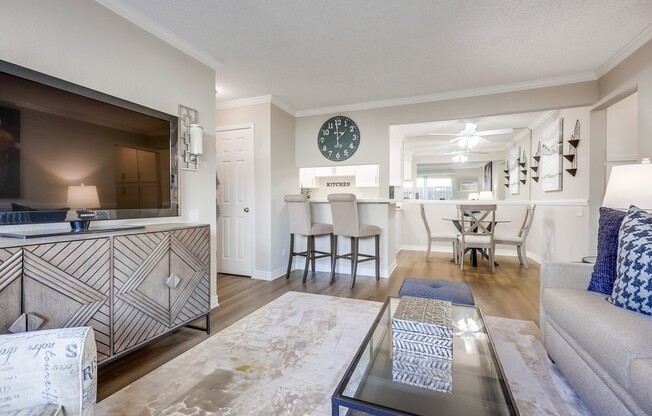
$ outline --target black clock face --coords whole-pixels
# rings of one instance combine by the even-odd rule
[[[351,157],[359,147],[360,141],[360,132],[357,125],[350,118],[343,116],[336,116],[328,120],[324,123],[319,131],[317,140],[319,149],[323,156],[332,161],[343,161]]]

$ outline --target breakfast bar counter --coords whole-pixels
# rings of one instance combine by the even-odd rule
[[[396,230],[396,201],[388,199],[377,199],[358,199],[358,213],[360,223],[375,225],[381,227],[380,244],[380,276],[387,278],[396,267],[397,235]],[[327,200],[317,199],[311,201],[313,222],[332,223],[332,218],[330,206]],[[374,250],[374,238],[365,238],[360,240],[360,253],[373,254]],[[373,262],[359,263],[357,275],[374,276],[375,272]],[[348,239],[341,237],[338,241],[338,254],[350,253],[350,243]],[[330,258],[317,259],[316,270],[330,272]],[[350,261],[338,261],[336,273],[350,274]],[[316,241],[317,250],[329,251],[328,239],[319,237]],[[303,267],[302,259],[298,259],[301,264],[295,267]],[[297,247],[302,247],[303,241]]]

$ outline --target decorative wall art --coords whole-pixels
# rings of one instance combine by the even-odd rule
[[[538,144],[537,149],[535,153],[532,157],[533,161],[531,165],[532,172],[531,179],[538,183],[539,179],[539,164],[541,156],[541,143],[539,140]]]
[[[0,106],[0,198],[20,198],[20,112],[20,111],[14,108],[4,107]]]
[[[509,186],[510,194],[515,195],[519,195],[520,168],[518,156],[514,161],[510,161],[509,166],[510,167],[509,172]],[[520,154],[520,148],[519,151]]]
[[[524,151],[523,149],[522,154],[519,158],[518,163],[520,172],[519,179],[522,184],[526,184],[527,178],[527,157],[525,149]],[[520,147],[519,149],[519,154],[520,152]]]
[[[484,181],[483,190],[486,191],[493,191],[492,187],[493,179],[492,168],[493,170],[493,164],[490,160],[484,167]]]
[[[567,141],[569,145],[568,148],[568,153],[563,155],[570,163],[570,167],[565,170],[574,177],[577,171],[577,148],[579,144],[580,138],[580,124],[579,119],[577,119],[574,128],[573,136]]]
[[[540,166],[540,178],[543,192],[558,191],[562,190],[562,165],[563,143],[563,118],[560,118],[558,123],[550,132],[547,136],[542,139]]]

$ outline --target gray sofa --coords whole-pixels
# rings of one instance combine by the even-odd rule
[[[542,340],[550,357],[589,409],[596,415],[652,415],[652,317],[614,306],[605,300],[606,295],[587,291],[593,265],[578,263],[546,263],[541,267],[540,312],[540,323]]]

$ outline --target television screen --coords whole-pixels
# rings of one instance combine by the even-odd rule
[[[176,172],[177,117],[138,105],[5,62],[0,61],[0,224],[13,224],[103,219],[136,218],[178,215]]]

